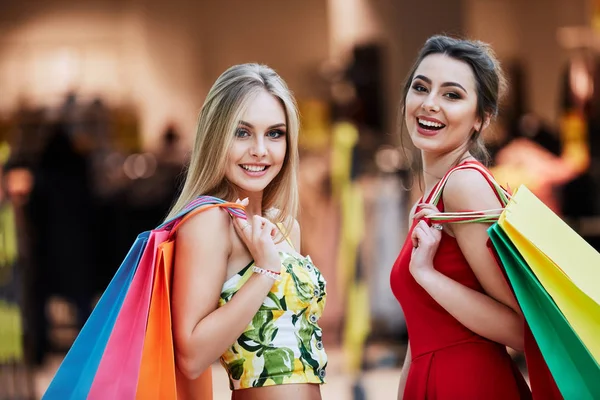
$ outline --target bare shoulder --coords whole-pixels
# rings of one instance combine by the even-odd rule
[[[177,235],[177,241],[197,241],[203,239],[223,241],[230,244],[229,235],[231,227],[231,219],[227,211],[221,208],[212,208],[190,217],[178,230]]]
[[[482,210],[491,209],[502,207],[493,188],[481,172],[473,169],[462,169],[454,172],[450,175],[443,191],[443,200],[446,211]]]

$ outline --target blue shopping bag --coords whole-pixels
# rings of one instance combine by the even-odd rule
[[[146,246],[150,232],[144,232],[138,236],[129,252],[94,309],[60,366],[42,399],[47,400],[85,399],[90,389],[101,359],[130,285],[132,281],[142,254]]]

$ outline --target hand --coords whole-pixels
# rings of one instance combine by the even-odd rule
[[[435,206],[431,204],[427,203],[420,203],[416,206],[421,210],[414,214],[413,219],[414,220],[419,220],[432,214],[436,214],[440,213],[439,209]]]
[[[279,254],[275,246],[274,238],[277,232],[277,227],[267,219],[257,215],[248,220],[236,216],[233,220],[234,229],[247,247],[253,258],[256,266],[278,273],[281,271],[281,262]],[[247,198],[242,201],[238,200],[235,202],[245,206],[249,203]]]
[[[413,230],[411,236],[413,247],[409,268],[411,273],[414,276],[424,271],[433,270],[433,259],[438,248],[442,233],[437,229],[429,226],[425,221],[420,220]]]

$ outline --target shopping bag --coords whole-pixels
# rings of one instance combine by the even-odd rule
[[[154,331],[147,330],[152,303],[152,293],[156,294],[155,307],[165,306],[163,298],[170,302],[169,294],[164,292],[168,287],[169,277],[164,281],[165,285],[154,287],[154,281],[157,265],[166,260],[161,244],[170,243],[169,272],[172,268],[175,231],[188,216],[215,207],[223,207],[234,216],[245,218],[242,206],[209,196],[201,196],[192,202],[174,218],[162,224],[153,231],[140,234],[122,265],[119,269],[60,366],[43,399],[85,399],[89,397],[101,399],[114,398],[126,400],[135,398],[141,371],[149,368],[144,363],[155,363],[154,356],[151,351],[144,357],[146,334],[152,336]],[[176,376],[177,387],[164,395],[166,399],[178,399],[177,391],[188,394],[194,398],[212,399],[211,382],[205,378],[210,376],[210,370],[195,381],[188,381],[180,376],[175,367],[171,332],[170,341],[162,341],[167,355],[173,360],[158,368],[159,381],[170,381],[162,375]],[[165,322],[171,331],[171,321],[161,317],[159,322]],[[157,326],[155,315],[158,311],[153,311],[153,327]],[[201,392],[203,397],[195,396]]]
[[[88,400],[122,399],[135,397],[149,309],[153,277],[159,245],[169,236],[169,232],[164,230],[151,231],[151,232],[136,272],[104,352],[88,396]]]
[[[152,299],[149,312],[148,323],[144,338],[142,359],[139,378],[136,382],[136,399],[168,399],[176,390],[175,366],[170,304],[170,281],[173,258],[171,242],[162,244],[159,249],[154,273],[154,281],[152,289]]]
[[[526,363],[528,367],[528,376],[533,400],[562,400],[564,399],[560,392],[535,340],[527,321],[524,322],[524,351]],[[489,250],[499,267],[503,265],[502,261],[490,238],[486,243]],[[501,268],[506,281],[510,286],[514,296],[516,297],[505,269]]]
[[[150,233],[144,232],[138,236],[129,252],[105,291],[63,360],[43,397],[44,400],[86,399],[90,389],[105,348],[136,270]]]
[[[159,245],[157,253],[153,288],[147,328],[145,334],[142,359],[136,394],[135,398],[139,400],[149,400],[176,399],[182,400],[193,399],[210,399],[212,395],[212,375],[209,367],[200,377],[192,381],[179,374],[175,364],[175,358],[172,328],[170,296],[175,245],[174,234],[179,226],[188,218],[199,212],[205,211],[208,207],[191,212],[175,226],[169,232],[170,237]]]
[[[560,310],[542,285],[537,279],[517,249],[498,224],[494,224],[488,230],[493,246],[499,257],[530,329],[559,389],[565,399],[600,399],[600,378],[598,365]]]
[[[515,246],[533,272],[597,362],[600,363],[600,254],[596,251],[527,189],[523,185],[515,194],[498,221],[499,225]]]

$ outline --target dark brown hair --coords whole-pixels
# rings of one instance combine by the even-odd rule
[[[489,163],[489,155],[481,137],[481,132],[484,122],[489,118],[497,117],[500,100],[506,90],[506,82],[499,63],[492,49],[487,43],[462,39],[441,35],[436,35],[428,39],[420,51],[417,58],[410,71],[403,87],[399,117],[400,121],[401,142],[404,148],[402,137],[404,129],[405,109],[406,97],[410,89],[415,72],[421,63],[427,56],[435,54],[442,54],[457,60],[464,62],[470,66],[474,76],[477,96],[477,114],[482,122],[481,128],[475,131],[471,137],[468,149],[474,157],[484,163]],[[411,168],[415,172],[421,172],[421,157],[414,157]]]

